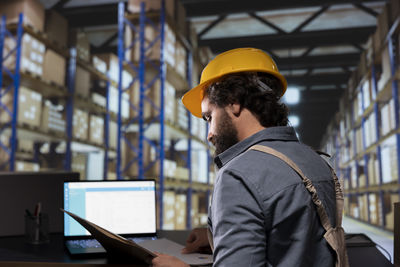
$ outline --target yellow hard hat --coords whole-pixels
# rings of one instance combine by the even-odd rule
[[[270,74],[277,78],[281,84],[280,98],[285,93],[287,86],[287,81],[279,72],[275,62],[273,60],[267,53],[259,49],[253,48],[238,48],[230,50],[218,55],[211,61],[208,64],[204,69],[201,75],[200,84],[190,90],[182,97],[182,101],[186,108],[195,116],[200,118],[202,117],[201,104],[204,94],[204,89],[212,83],[217,81],[217,80],[225,75],[240,72],[262,72]]]

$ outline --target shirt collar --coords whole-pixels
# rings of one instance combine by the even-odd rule
[[[294,127],[281,126],[271,127],[262,130],[249,137],[234,145],[228,149],[218,155],[213,159],[218,168],[222,167],[235,157],[244,152],[253,145],[259,143],[263,141],[299,141],[293,128]]]

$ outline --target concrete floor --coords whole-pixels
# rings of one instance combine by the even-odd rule
[[[373,226],[359,221],[346,216],[344,216],[342,225],[346,233],[362,233],[366,235],[379,246],[377,246],[387,258],[393,263],[393,249],[394,245],[393,232],[387,231]],[[378,247],[381,246],[382,248]],[[386,250],[387,252],[383,251]],[[389,252],[390,256],[388,254]]]

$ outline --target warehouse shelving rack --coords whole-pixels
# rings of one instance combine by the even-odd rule
[[[3,97],[9,90],[13,90],[13,95],[14,99],[13,104],[12,111],[9,110],[5,104],[0,102],[1,108],[8,113],[12,120],[1,127],[0,134],[4,132],[7,127],[11,127],[11,136],[9,142],[9,146],[0,141],[0,146],[3,151],[7,154],[9,158],[9,162],[0,162],[0,168],[4,170],[7,163],[9,164],[8,168],[10,171],[14,171],[15,165],[15,157],[17,137],[17,121],[18,101],[20,78],[19,72],[20,66],[21,49],[22,29],[23,15],[20,13],[17,33],[15,38],[11,32],[7,30],[6,25],[6,18],[7,17],[3,16],[1,21],[0,38],[0,57],[1,61],[0,68],[0,101],[1,101]],[[16,47],[12,50],[3,59],[3,54],[4,44],[6,36],[16,39]],[[16,63],[14,73],[14,75],[7,67],[3,66],[3,61],[13,53],[17,54],[16,55]],[[3,71],[11,78],[13,82],[3,91]]]
[[[138,163],[138,179],[144,179],[145,171],[158,161],[159,163],[159,176],[158,201],[163,204],[164,180],[163,166],[164,158],[164,133],[165,129],[164,122],[164,94],[165,68],[163,55],[164,41],[164,24],[165,20],[164,5],[163,1],[160,17],[159,29],[146,15],[144,2],[141,3],[141,8],[139,18],[139,27],[136,27],[125,15],[125,8],[124,3],[120,2],[118,8],[118,46],[119,68],[119,82],[118,86],[119,96],[118,131],[117,156],[117,179],[123,179],[124,172],[133,164]],[[123,123],[121,118],[122,94],[129,89],[135,82],[139,82],[139,107],[135,107],[134,103],[129,103],[130,108],[138,111],[138,116],[129,120],[127,123]],[[152,47],[159,38],[161,51],[160,56],[159,66],[154,65],[150,60],[146,58],[146,50]],[[160,105],[158,106],[145,96],[146,90],[150,89],[157,79],[160,81]],[[155,161],[145,166],[143,160],[143,147],[145,141],[155,149],[157,155]],[[144,101],[149,101],[153,107],[159,111],[159,115],[155,117],[152,121],[145,123],[143,111],[144,109]],[[133,62],[125,60],[125,52],[133,47],[139,41],[140,51],[140,58],[137,65]],[[145,136],[145,130],[154,123],[158,123],[159,131],[158,143],[154,142]],[[136,75],[125,89],[122,85],[122,75],[125,63]],[[148,47],[145,46],[145,28],[146,24],[150,24],[153,28],[157,29],[157,36],[155,40],[152,40]],[[122,139],[126,145],[126,148],[132,150],[137,156],[122,166],[121,153],[122,155]],[[131,125],[138,124],[138,143],[136,146],[125,136]],[[131,44],[125,46],[124,41],[124,34],[125,26],[129,27],[132,31],[139,34],[139,38],[133,40]],[[158,69],[157,74],[150,83],[146,83],[145,78],[145,68],[148,61],[154,69]],[[160,227],[162,227],[163,213],[163,209],[161,204],[160,209]]]
[[[350,188],[345,188],[345,195],[347,199],[346,210],[347,215],[360,219],[360,213],[357,217],[349,214],[351,199],[358,199],[362,196],[366,196],[367,213],[367,217],[362,220],[384,229],[387,229],[386,213],[385,198],[385,194],[395,194],[400,196],[400,127],[399,110],[400,112],[398,84],[400,75],[398,62],[400,49],[397,40],[400,30],[400,18],[397,18],[391,26],[379,49],[374,49],[372,55],[371,65],[367,67],[367,71],[354,92],[361,94],[361,106],[362,112],[358,118],[356,119],[352,96],[349,103],[352,121],[351,125],[351,129],[347,129],[345,133],[345,139],[351,132],[353,137],[352,144],[353,156],[346,161],[340,160],[341,150],[346,145],[346,141],[336,145],[332,152],[339,163],[336,167]],[[395,137],[396,141],[397,169],[398,177],[396,183],[384,183],[382,160],[382,145],[389,137]],[[394,102],[394,128],[382,136],[381,131],[381,121],[389,118],[382,118],[380,111],[380,106],[388,102],[390,95]],[[382,53],[387,48],[389,53],[390,73],[390,78],[382,88],[384,89],[378,90],[377,73],[377,64],[382,58]],[[367,146],[366,141],[366,120],[370,115],[374,115],[375,119],[373,122],[376,140]],[[369,161],[372,160],[371,153],[376,154],[377,166],[377,174],[379,178],[377,185],[372,184],[370,175],[376,175],[369,173],[368,167]],[[373,223],[370,205],[370,194],[375,194],[379,200],[378,206],[378,218]],[[371,103],[366,107],[363,100],[365,96],[363,88],[365,79],[370,79],[371,94]],[[359,160],[363,160],[363,170],[365,177],[365,186],[360,186]],[[362,147],[363,151],[357,151],[357,140],[356,131],[360,126],[362,137]],[[336,131],[330,135],[327,145],[334,140],[341,140],[339,131]],[[350,176],[352,165],[355,167],[356,185],[352,184]],[[345,114],[338,114],[345,120]],[[347,88],[351,91],[354,88]]]
[[[96,147],[105,150],[105,156],[104,161],[108,162],[108,123],[110,118],[108,106],[104,109],[97,107],[87,99],[81,99],[74,94],[74,90],[76,67],[77,64],[85,68],[98,78],[107,81],[107,93],[110,81],[107,76],[101,74],[92,67],[76,58],[76,49],[72,48],[68,51],[51,42],[41,33],[23,24],[24,15],[21,13],[17,24],[6,25],[6,19],[4,15],[1,20],[0,31],[0,89],[0,111],[8,114],[11,118],[10,122],[1,125],[0,132],[0,136],[8,131],[11,131],[11,136],[8,143],[0,140],[0,153],[5,156],[8,156],[8,160],[0,163],[0,170],[7,170],[14,171],[17,152],[17,139],[20,134],[31,137],[36,140],[49,141],[58,143],[62,142],[66,142],[66,150],[63,164],[64,170],[71,170],[71,142],[77,142]],[[22,125],[18,123],[18,95],[20,85],[24,85],[37,92],[41,93],[44,97],[62,99],[66,99],[66,134],[52,131],[45,131],[37,127],[31,127],[27,125]],[[21,40],[24,33],[28,33],[39,40],[58,53],[68,59],[67,80],[67,86],[65,87],[46,81],[28,72],[20,72],[20,66],[22,45]],[[95,113],[104,114],[105,119],[104,128],[105,136],[104,145],[100,146],[89,142],[83,142],[72,137],[72,132],[73,110],[75,103],[85,103],[82,106]],[[4,43],[6,38],[13,38],[16,44],[14,48],[3,58]],[[11,110],[7,108],[6,103],[2,102],[3,98],[9,91],[13,92],[13,103]],[[10,70],[4,65],[4,61],[14,54],[15,56],[15,66],[14,70]],[[35,145],[35,151],[32,156],[33,160],[38,162],[39,146]],[[106,179],[107,171],[107,164],[104,164],[104,179]],[[50,147],[54,148],[56,147],[53,142]],[[3,88],[5,84],[9,85],[3,90]],[[108,93],[107,95],[107,106],[108,104]]]
[[[173,75],[173,80],[183,88],[190,88],[192,79],[192,59],[191,48],[187,41],[177,35],[177,37],[183,44],[187,52],[186,77],[181,77],[164,59],[165,26],[167,22],[167,18],[165,10],[165,1],[161,1],[161,10],[157,12],[146,12],[145,2],[141,2],[139,14],[125,15],[125,8],[124,3],[119,3],[118,19],[119,23],[118,52],[120,70],[119,75],[119,99],[121,107],[122,94],[131,88],[134,83],[138,83],[140,90],[139,104],[129,103],[130,109],[138,112],[138,116],[124,122],[119,113],[118,122],[117,176],[118,180],[126,177],[142,179],[147,178],[153,178],[146,175],[146,171],[158,161],[159,172],[156,178],[158,182],[158,202],[163,204],[163,194],[166,188],[173,188],[177,192],[186,191],[186,227],[191,229],[191,203],[192,195],[196,190],[209,192],[209,182],[205,184],[193,182],[192,177],[191,157],[192,151],[192,141],[196,140],[207,148],[205,141],[191,134],[192,118],[187,110],[188,126],[186,130],[165,120],[164,115],[164,84],[167,80],[166,73]],[[165,142],[166,137],[170,139],[174,155],[179,155],[183,160],[189,172],[189,176],[187,181],[180,180],[173,177],[168,177],[164,174]],[[160,105],[156,105],[146,95],[146,90],[150,90],[157,79],[160,83]],[[156,150],[156,160],[146,165],[143,159],[143,148],[145,142]],[[146,53],[156,42],[160,42],[160,59],[156,61],[147,57]],[[140,49],[139,61],[135,62],[125,58],[125,53],[132,49],[134,45],[139,45]],[[143,114],[144,105],[146,101],[159,113],[151,119],[144,119]],[[174,150],[175,140],[187,140],[187,155]],[[122,142],[126,143],[126,149],[131,150],[136,157],[126,160],[124,167],[122,160]],[[122,72],[127,69],[134,74],[132,80],[125,89],[122,85]],[[145,43],[145,28],[147,24],[156,31],[155,38]],[[129,45],[124,37],[126,26],[139,36],[133,39]],[[137,144],[132,143],[125,136],[132,129],[136,129],[138,137]],[[137,178],[124,174],[132,164],[137,164],[138,173]],[[163,205],[160,205],[159,214],[161,229],[163,225]],[[150,82],[145,78],[150,72],[155,74]],[[145,134],[151,130],[153,134],[149,136]],[[154,135],[154,129],[159,133]]]

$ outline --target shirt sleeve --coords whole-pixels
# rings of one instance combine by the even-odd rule
[[[212,212],[211,214],[214,250],[214,266],[266,266],[266,240],[264,224],[264,216],[261,208],[259,204],[257,190],[254,185],[247,183],[245,184],[239,173],[230,171],[223,171],[215,185],[213,199],[211,208]]]

